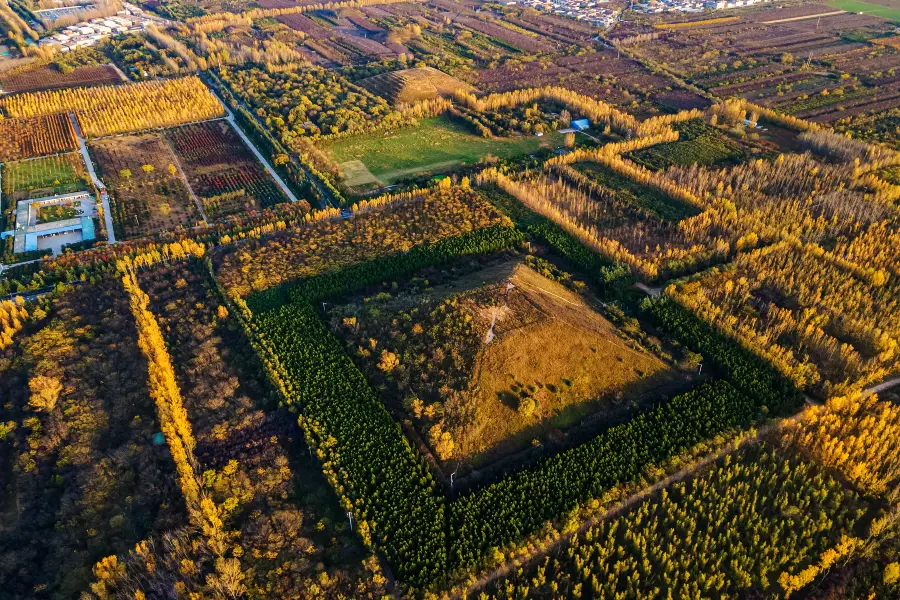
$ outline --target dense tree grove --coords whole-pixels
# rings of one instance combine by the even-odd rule
[[[187,122],[210,119],[222,116],[224,112],[222,105],[202,82],[195,76],[180,79],[160,80],[117,86],[106,86],[90,88],[73,88],[16,95],[0,100],[0,107],[11,116],[19,118],[29,118],[64,111],[74,111],[86,136],[94,136],[114,134],[144,129],[167,127]]]
[[[227,248],[215,256],[218,277],[229,291],[244,296],[273,287],[289,280],[312,276],[328,270],[402,251],[407,251],[416,246],[504,222],[504,217],[476,193],[462,186],[456,186],[449,190],[433,189],[391,197],[379,210],[367,212],[367,204],[363,204],[363,213],[346,221],[334,218],[316,222],[311,220],[311,226],[286,235],[279,235],[264,241]]]
[[[22,242],[15,200],[92,187],[78,153],[78,133],[89,138],[116,220],[136,224],[116,244],[89,240],[53,255],[43,249],[16,257],[46,257],[0,271],[0,485],[5,495],[0,541],[0,597],[12,600],[305,600],[478,598],[482,600],[797,598],[812,600],[895,598],[900,592],[900,409],[892,386],[900,380],[900,186],[896,61],[900,38],[881,20],[867,15],[809,15],[797,4],[770,28],[763,8],[716,20],[621,12],[609,28],[526,7],[467,1],[336,0],[158,0],[143,7],[160,15],[139,34],[95,36],[95,47],[57,54],[39,39],[61,24],[92,16],[73,0],[0,0],[0,31],[30,65],[0,68],[0,157],[3,173],[4,262]],[[41,221],[78,216],[75,202],[27,213]],[[681,74],[653,55],[670,49]],[[39,8],[72,13],[55,22]]]
[[[252,327],[258,331],[257,343],[264,351],[263,358],[285,401],[300,410],[300,420],[308,443],[321,462],[327,478],[339,496],[343,507],[356,521],[356,528],[365,543],[384,552],[400,577],[413,584],[424,585],[441,578],[447,564],[444,537],[444,503],[423,460],[416,454],[362,376],[327,330],[312,306],[302,303],[290,303],[278,308],[254,314]]]
[[[831,564],[854,548],[853,528],[860,516],[860,506],[855,495],[811,463],[784,457],[765,445],[725,457],[708,472],[686,483],[676,483],[622,516],[601,523],[576,536],[565,549],[546,557],[533,568],[521,570],[493,585],[493,591],[480,597],[503,599],[546,598],[702,598],[735,597],[750,590],[786,594],[794,590],[790,577],[810,565]]]
[[[646,299],[641,308],[649,314],[664,331],[694,350],[699,352],[718,367],[733,384],[749,390],[766,410],[775,414],[786,414],[797,408],[801,402],[800,394],[790,381],[778,372],[770,363],[740,345],[717,329],[716,325],[704,320],[667,297],[663,296],[656,299]]]
[[[842,395],[883,379],[896,369],[900,334],[900,284],[884,270],[874,268],[867,274],[849,272],[844,264],[829,260],[817,246],[798,248],[784,242],[738,256],[730,267],[675,286],[670,294],[682,305],[741,341],[744,346],[767,359],[798,387],[815,390],[825,396]],[[795,306],[785,306],[775,301],[765,302],[766,294],[773,298],[792,298]],[[758,312],[746,313],[747,306],[753,306]]]
[[[335,137],[400,126],[408,123],[403,114],[391,108],[386,101],[351,83],[334,71],[318,67],[308,67],[294,70],[270,72],[254,67],[241,68],[223,67],[218,72],[219,77],[272,129],[288,148],[297,148],[293,138]]]
[[[161,429],[148,388],[148,365],[137,344],[139,336],[129,309],[128,298],[114,276],[106,275],[97,286],[82,285],[69,289],[30,311],[33,316],[13,338],[12,345],[0,351],[0,395],[4,402],[0,450],[5,467],[5,490],[19,507],[0,535],[0,580],[5,598],[72,598],[88,588],[93,564],[109,554],[124,554],[147,536],[183,526],[186,516],[171,459],[163,447],[153,445],[153,436]]]

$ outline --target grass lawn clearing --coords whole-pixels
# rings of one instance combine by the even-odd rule
[[[540,137],[524,136],[509,138],[485,138],[471,132],[469,128],[447,117],[440,116],[420,121],[418,125],[387,134],[379,133],[350,137],[326,144],[322,146],[344,167],[348,186],[353,186],[360,170],[346,163],[361,161],[371,174],[386,185],[405,177],[430,171],[436,173],[448,171],[459,165],[476,163],[488,154],[503,159],[509,159],[531,154],[543,148],[554,148],[563,145],[563,135],[553,132]]]
[[[900,22],[900,1],[896,0],[884,0],[880,3],[872,3],[859,0],[832,0],[828,5],[836,8],[850,12],[862,13]]]
[[[8,163],[3,166],[2,177],[3,194],[15,195],[16,199],[47,196],[75,191],[88,188],[87,174],[80,153],[67,154]]]
[[[344,177],[345,184],[350,187],[359,187],[374,184],[379,187],[383,183],[372,174],[363,162],[359,160],[351,160],[340,164]]]

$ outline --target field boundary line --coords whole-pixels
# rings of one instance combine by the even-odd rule
[[[297,197],[275,171],[268,161],[256,147],[237,123],[232,110],[222,99],[216,91],[207,86],[220,102],[225,112],[224,120],[228,122],[245,144],[252,152],[288,198],[290,202],[295,203],[299,200]]]
[[[107,188],[99,178],[96,172],[87,148],[86,142],[77,119],[74,112],[69,111],[69,118],[71,119],[75,134],[77,138],[81,155],[87,169],[92,182],[99,192],[104,215],[104,224],[107,231],[107,241],[111,245],[116,243]]]
[[[288,198],[290,202],[294,203],[298,201],[296,196],[281,178],[274,170],[267,160],[255,146],[249,138],[237,124],[230,109],[222,103],[228,113],[225,119],[236,132],[245,144],[252,152]]]

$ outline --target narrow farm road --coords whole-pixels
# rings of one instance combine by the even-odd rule
[[[292,154],[288,150],[288,154],[292,164],[301,169],[302,169],[310,183],[316,188],[317,193],[324,203],[322,208],[333,207],[339,208],[341,203],[321,181],[303,164]],[[236,126],[231,109],[222,99],[215,89],[215,85],[225,85],[213,75],[212,78],[218,83],[212,83],[205,81],[212,92],[223,104],[230,120],[237,130],[249,143],[249,139],[245,136],[240,128]],[[263,126],[254,114],[250,111],[248,107],[235,97],[235,102],[245,109],[253,120],[261,127]],[[251,143],[251,148],[255,150]]]
[[[93,164],[87,149],[86,143],[81,130],[80,125],[74,114],[70,111],[69,115],[72,122],[79,145],[79,150],[82,156],[92,182],[99,191],[101,198],[101,202],[103,209],[103,213],[108,242],[111,245],[116,243],[107,189],[97,175]]]
[[[236,122],[230,110],[226,107],[229,116],[226,119],[262,164],[292,203],[298,200],[296,196],[274,170],[267,160],[258,150],[252,142],[246,135]]]
[[[792,416],[767,423],[758,429],[755,435],[745,437],[736,444],[729,444],[657,482],[627,497],[604,512],[585,521],[576,532],[562,535],[546,546],[541,548],[525,560],[508,561],[494,570],[481,576],[462,591],[458,591],[452,595],[454,599],[470,598],[473,593],[481,590],[494,581],[503,577],[515,570],[532,566],[545,556],[567,543],[576,535],[582,534],[601,521],[618,516],[626,510],[663,488],[692,476],[724,456],[752,443],[755,443],[788,422],[799,420],[805,412],[805,408]],[[866,396],[900,386],[900,375],[865,389],[860,394]]]
[[[268,161],[260,152],[245,133],[235,121],[233,113],[226,103],[218,95],[215,90],[209,89],[219,100],[226,112],[226,120],[238,134],[246,145],[252,152],[273,178],[292,203],[299,201],[296,196],[274,170]]]

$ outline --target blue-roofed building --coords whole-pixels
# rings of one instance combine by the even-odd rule
[[[579,119],[575,120],[571,120],[570,127],[576,131],[582,131],[586,130],[590,128],[590,123],[588,119]]]
[[[94,224],[93,219],[96,215],[96,205],[94,197],[87,191],[73,193],[35,199],[19,201],[16,208],[16,226],[14,232],[14,252],[18,253],[49,249],[58,254],[64,245],[95,239]],[[55,220],[49,219],[42,223],[41,208],[62,205],[74,208],[76,212],[72,218]]]

